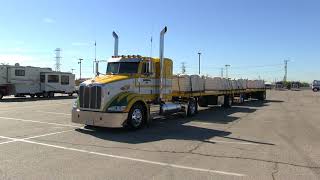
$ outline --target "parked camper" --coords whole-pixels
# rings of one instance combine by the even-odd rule
[[[0,65],[0,100],[4,96],[11,95],[15,95],[16,97],[28,95],[32,97],[42,97],[40,96],[49,97],[53,97],[55,93],[59,92],[60,93],[72,94],[75,90],[75,77],[73,74],[64,72],[55,72],[50,68],[44,68],[28,66],[20,66],[18,63],[13,66],[9,65]]]
[[[291,82],[291,86],[290,89],[294,91],[299,91],[300,89],[301,83],[299,82]]]

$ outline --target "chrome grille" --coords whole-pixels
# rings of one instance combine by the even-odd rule
[[[100,109],[101,105],[101,87],[99,86],[80,86],[79,93],[79,98],[80,108],[93,109]]]

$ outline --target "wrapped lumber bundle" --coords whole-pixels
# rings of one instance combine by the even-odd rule
[[[199,92],[204,91],[204,79],[198,75],[175,75],[173,76],[172,85],[172,90],[178,92]]]
[[[264,81],[262,80],[248,80],[248,88],[251,89],[264,88]]]
[[[242,89],[247,89],[247,81],[249,80],[243,79],[238,79],[237,81],[239,82],[241,90]]]
[[[204,79],[198,75],[192,75],[190,76],[191,82],[191,86],[192,92],[199,92],[204,91]]]
[[[213,77],[206,77],[205,80],[205,90],[208,91],[226,90],[228,90],[232,88],[230,83],[229,80],[223,78],[217,77],[211,78]]]
[[[242,89],[242,86],[240,81],[238,80],[233,80],[231,81],[232,85],[232,89],[239,90],[237,89]]]
[[[172,90],[178,92],[190,92],[192,87],[191,86],[190,76],[188,75],[175,75],[173,76],[172,85]]]
[[[228,79],[224,78],[221,78],[223,86],[223,90],[231,90],[232,88],[232,81]]]

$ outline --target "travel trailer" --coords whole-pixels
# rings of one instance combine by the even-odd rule
[[[32,97],[54,97],[54,93],[63,93],[71,95],[75,92],[75,75],[71,73],[65,72],[55,72],[50,68],[46,68],[27,66],[20,66],[17,62],[14,66],[10,65],[0,65],[0,100],[4,96],[13,95],[17,97],[28,95]]]

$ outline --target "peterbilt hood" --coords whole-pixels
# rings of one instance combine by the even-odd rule
[[[89,84],[106,84],[118,81],[129,79],[132,78],[128,75],[100,75],[102,76],[98,76],[94,78],[83,82],[82,84],[88,85]]]

